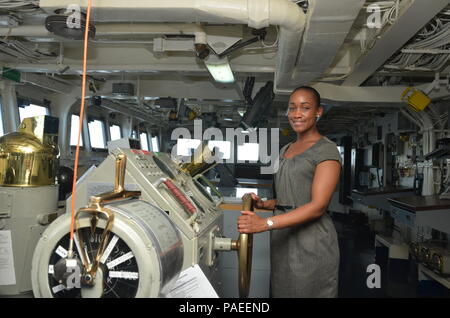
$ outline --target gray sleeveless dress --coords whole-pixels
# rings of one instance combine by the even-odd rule
[[[339,251],[336,229],[329,215],[325,212],[321,217],[308,223],[293,227],[271,231],[271,297],[337,297],[338,287]],[[341,162],[340,154],[335,143],[323,137],[311,147],[302,153],[288,159],[284,158],[284,154],[289,144],[283,147],[280,152],[280,164],[279,169],[275,176],[275,189],[277,205],[298,207],[311,201],[311,189],[316,165],[327,160],[333,160]],[[274,215],[282,214],[287,212],[276,209]]]

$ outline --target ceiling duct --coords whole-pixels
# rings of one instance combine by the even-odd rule
[[[153,0],[126,2],[122,0],[111,0],[105,1],[93,2],[92,19],[97,22],[129,22],[131,17],[134,22],[172,22],[230,24],[245,24],[254,29],[261,29],[273,25],[280,25],[279,41],[275,77],[275,87],[282,89],[290,85],[293,72],[300,47],[302,35],[306,21],[306,15],[296,3],[288,0],[201,0],[194,1],[190,0],[177,0],[167,1]],[[40,8],[53,15],[54,10],[65,8],[72,4],[74,0],[40,0]],[[328,0],[328,4],[335,6],[336,1]],[[81,4],[83,10],[86,5],[86,1]]]
[[[358,16],[366,0],[310,0],[308,8],[307,21],[301,44],[301,51],[295,59],[295,67],[293,67],[291,73],[287,70],[279,75],[280,79],[276,84],[275,90],[288,94],[295,88],[299,86],[308,84],[323,76],[332,64],[338,52],[348,35],[355,20]],[[279,83],[283,84],[282,88]]]

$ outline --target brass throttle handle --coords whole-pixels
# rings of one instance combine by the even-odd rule
[[[110,192],[104,193],[94,196],[90,197],[90,205],[94,204],[107,203],[112,201],[119,200],[132,197],[137,197],[141,195],[141,191],[131,191],[125,190],[125,174],[126,170],[127,158],[125,154],[119,154],[116,159],[115,166],[115,179],[114,190]]]
[[[115,183],[114,190],[110,192],[104,193],[91,197],[89,205],[87,207],[78,209],[75,215],[75,228],[80,248],[81,257],[85,271],[83,280],[86,285],[91,285],[95,284],[95,280],[98,268],[100,264],[100,260],[107,246],[109,234],[112,229],[114,221],[114,214],[112,210],[104,207],[104,204],[116,200],[140,196],[141,192],[139,191],[127,191],[124,187],[127,158],[124,154],[119,154],[116,159]],[[83,239],[79,234],[80,228],[80,217],[85,214],[91,214],[91,233],[94,234],[96,230],[100,216],[106,219],[106,226],[103,230],[100,244],[92,264],[88,262],[89,258],[84,247],[85,243]]]
[[[251,279],[252,257],[253,238],[253,234],[247,234],[241,233],[238,240],[232,240],[232,249],[238,251],[239,271],[239,294],[241,298],[247,298],[249,294],[250,284]],[[253,207],[254,202],[250,194],[245,194],[242,199],[243,199],[243,211],[253,211],[254,205]]]

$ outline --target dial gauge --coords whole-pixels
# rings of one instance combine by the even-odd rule
[[[133,252],[121,238],[110,232],[108,243],[104,253],[100,260],[99,270],[103,273],[98,277],[103,281],[95,281],[95,284],[103,284],[102,298],[128,298],[135,297],[139,284],[139,269],[135,258]],[[81,281],[80,288],[68,288],[55,278],[55,269],[59,261],[67,257],[70,235],[68,234],[60,239],[50,256],[48,274],[49,286],[53,296],[57,298],[77,298],[82,297],[82,288],[92,288],[84,285]],[[103,229],[99,228],[92,234],[90,228],[86,227],[79,230],[79,234],[82,238],[85,246],[89,264],[94,259],[100,244]],[[75,240],[76,249],[74,251],[74,257],[81,262],[79,240]],[[80,269],[83,275],[84,270]]]

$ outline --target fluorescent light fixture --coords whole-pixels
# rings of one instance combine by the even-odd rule
[[[204,60],[207,68],[210,73],[215,81],[223,83],[230,83],[234,82],[234,76],[227,58],[219,58],[215,55],[211,55],[206,59]]]

